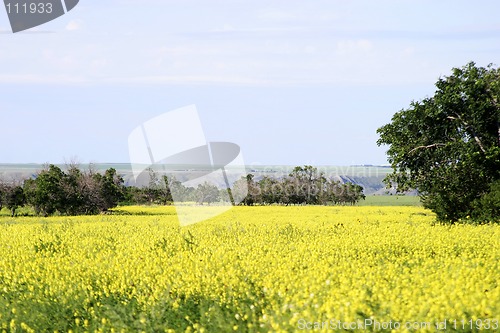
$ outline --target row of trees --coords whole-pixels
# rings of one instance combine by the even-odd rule
[[[149,179],[148,183],[141,186],[131,186],[126,188],[126,198],[124,203],[131,204],[155,204],[164,205],[173,203],[172,191],[176,194],[176,200],[183,202],[195,202],[201,205],[205,203],[211,203],[218,202],[224,195],[227,197],[227,189],[219,189],[216,185],[206,182],[199,184],[196,188],[184,186],[181,182],[174,177],[170,177],[158,173],[151,169],[147,169]]]
[[[244,205],[255,205],[278,204],[286,205],[295,204],[323,205],[340,204],[354,204],[364,198],[363,189],[359,184],[345,183],[326,178],[324,173],[312,166],[294,167],[290,174],[282,178],[263,177],[260,181],[256,181],[254,175],[250,174],[235,182],[231,190],[230,196],[225,188],[221,189],[214,185],[207,182],[200,184],[195,188],[191,187],[186,187],[179,181],[164,175],[160,176],[152,170],[149,170],[149,184],[141,188],[130,188],[129,193],[130,203],[143,204],[151,203],[160,204],[165,204],[172,201],[171,191],[176,193],[176,200],[187,202],[197,202],[198,204],[218,202],[229,197],[234,202]]]
[[[353,204],[366,197],[363,193],[363,189],[360,185],[349,183],[344,183],[326,178],[324,173],[319,171],[316,167],[306,165],[305,167],[296,166],[288,176],[280,179],[265,177],[258,181],[254,181],[254,176],[250,174],[237,181],[232,188],[234,198],[242,198],[241,203],[245,205],[266,204],[285,204],[283,205],[295,204],[328,205],[335,204]],[[243,197],[241,193],[247,192],[247,195]]]
[[[22,184],[2,182],[0,186],[0,207],[4,205],[11,210],[13,216],[17,208],[26,204],[32,206],[37,215],[49,216],[57,212],[66,215],[84,215],[97,214],[114,207],[125,198],[125,190],[123,178],[117,174],[116,170],[112,168],[106,170],[104,174],[98,173],[91,169],[84,171],[80,170],[76,165],[70,165],[66,172],[54,165],[49,165],[34,178],[25,180]]]
[[[272,204],[309,204],[318,205],[341,204],[354,204],[365,197],[361,186],[349,183],[343,183],[326,178],[324,174],[311,166],[297,167],[286,177],[279,179],[265,177],[257,182],[251,174],[236,181],[230,192],[206,181],[196,187],[186,187],[179,181],[149,170],[149,183],[141,187],[125,187],[123,178],[113,168],[106,170],[104,174],[99,173],[90,168],[84,172],[75,165],[68,165],[66,172],[54,165],[49,165],[32,179],[28,179],[21,183],[12,183],[0,182],[0,210],[4,205],[14,215],[18,207],[28,204],[34,209],[36,214],[46,216],[58,213],[64,215],[88,215],[102,213],[120,204],[169,204],[173,203],[172,192],[176,193],[176,199],[182,202],[213,203],[228,199],[241,205]]]

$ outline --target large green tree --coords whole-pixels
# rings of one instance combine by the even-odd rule
[[[500,69],[490,65],[484,69],[472,62],[461,68],[454,68],[450,76],[441,77],[437,82],[434,96],[412,102],[409,108],[397,112],[389,123],[376,130],[380,137],[377,145],[388,145],[388,159],[395,171],[386,178],[387,185],[396,185],[399,192],[412,188],[418,190],[425,206],[435,212],[439,220],[453,222],[468,216],[475,216],[474,208],[481,206],[476,203],[485,195],[491,195],[492,184],[500,178]]]

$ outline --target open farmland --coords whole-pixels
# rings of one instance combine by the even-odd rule
[[[336,207],[296,206],[237,207],[211,220],[183,228],[179,226],[173,207],[135,207],[120,208],[116,214],[90,217],[0,217],[0,331],[36,332],[133,331],[277,332],[302,331],[316,328],[378,331],[416,331],[448,331],[496,331],[500,317],[500,225],[433,225],[434,215],[420,207]]]

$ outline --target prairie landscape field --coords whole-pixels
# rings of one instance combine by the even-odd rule
[[[397,1],[309,1],[299,0],[273,1],[5,0],[0,12],[0,144],[0,333],[168,332],[172,333],[337,332],[500,332],[500,1]]]
[[[500,317],[500,225],[436,224],[434,213],[417,206],[292,206],[237,207],[208,221],[180,228],[173,206],[133,206],[117,208],[112,215],[66,217],[0,217],[0,332],[232,332],[356,331],[405,332],[460,332],[497,331]]]

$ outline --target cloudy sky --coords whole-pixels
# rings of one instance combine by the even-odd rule
[[[389,121],[393,113],[408,106],[410,102],[433,94],[435,80],[472,60],[483,67],[489,63],[500,64],[500,1],[346,1],[322,0],[300,1],[182,0],[80,0],[80,4],[67,14],[51,22],[25,32],[13,34],[5,11],[0,7],[0,163],[61,162],[75,158],[82,162],[128,162],[128,135],[140,124],[167,111],[192,104],[197,105],[207,141],[233,141],[241,146],[247,164],[327,165],[386,164],[385,149],[376,146],[376,129]]]

